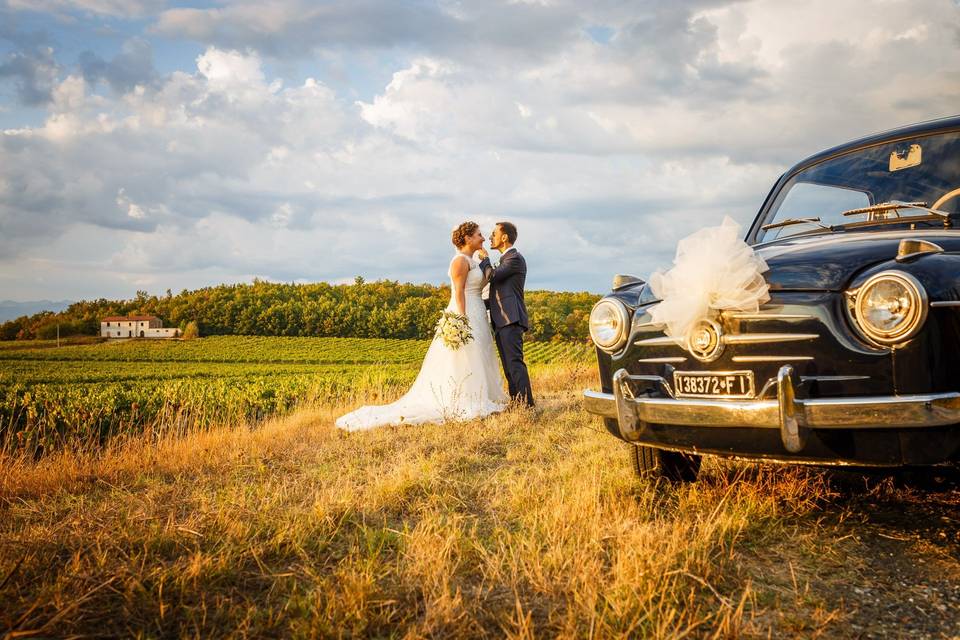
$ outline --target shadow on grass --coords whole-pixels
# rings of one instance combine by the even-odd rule
[[[712,465],[699,482],[719,486],[747,483],[759,488],[778,479],[805,480],[809,487],[813,507],[804,517],[852,531],[872,531],[889,539],[926,543],[943,551],[960,562],[960,468],[942,468],[876,471],[721,462]]]

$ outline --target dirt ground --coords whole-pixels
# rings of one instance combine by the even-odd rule
[[[960,474],[915,474],[881,477],[844,472],[823,472],[833,491],[831,498],[797,525],[819,531],[816,552],[800,552],[795,566],[791,561],[786,568],[757,556],[747,570],[755,570],[759,591],[776,592],[778,581],[788,588],[801,580],[800,590],[837,614],[839,619],[818,629],[807,629],[817,636],[864,639],[873,638],[960,639]],[[788,550],[780,558],[792,556]]]

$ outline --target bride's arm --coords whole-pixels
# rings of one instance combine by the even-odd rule
[[[465,310],[465,285],[469,270],[469,265],[467,261],[455,257],[450,270],[452,281],[454,300],[457,308],[457,312],[461,315],[466,315]]]

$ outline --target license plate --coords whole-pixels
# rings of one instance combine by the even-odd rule
[[[677,397],[728,398],[754,398],[754,376],[752,371],[698,372],[684,372],[674,371],[674,392]]]

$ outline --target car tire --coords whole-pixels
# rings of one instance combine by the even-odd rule
[[[701,465],[701,456],[670,451],[639,445],[632,445],[631,456],[635,473],[640,479],[663,478],[676,483],[696,481]]]

